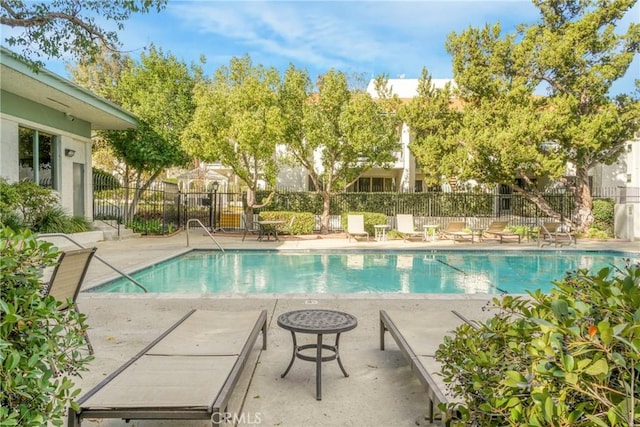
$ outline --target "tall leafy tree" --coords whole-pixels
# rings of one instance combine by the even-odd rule
[[[610,164],[616,160],[639,126],[637,93],[619,96],[613,99],[608,95],[612,84],[626,74],[634,57],[640,50],[640,24],[632,22],[623,33],[618,23],[638,0],[533,0],[540,11],[540,20],[532,25],[520,25],[515,33],[502,36],[500,24],[488,25],[480,29],[472,28],[448,36],[447,49],[453,57],[454,77],[458,87],[457,94],[464,104],[459,129],[446,135],[431,134],[429,142],[433,147],[423,147],[415,153],[422,163],[440,166],[428,172],[509,185],[514,192],[522,194],[552,217],[562,217],[539,193],[537,184],[544,180],[559,180],[575,197],[575,226],[582,231],[592,223],[592,202],[587,172],[598,163]],[[575,180],[566,176],[567,165],[574,169]],[[546,96],[536,96],[535,92],[541,86],[547,89]],[[516,178],[521,178],[522,185],[517,184]]]
[[[442,170],[454,169],[464,160],[459,157],[464,153],[459,148],[456,140],[450,137],[459,131],[462,119],[459,105],[454,103],[452,96],[453,88],[449,85],[442,89],[437,89],[433,86],[431,76],[425,67],[418,82],[417,96],[401,106],[399,113],[403,121],[410,125],[411,137],[410,148],[413,154],[419,159],[427,184],[432,186],[440,183]],[[449,162],[446,166],[442,165],[443,161]]]
[[[140,118],[140,125],[135,129],[123,131],[100,131],[97,136],[102,140],[101,145],[109,148],[122,168],[122,175],[127,189],[131,185],[135,189],[126,217],[130,218],[134,215],[140,195],[169,167],[185,165],[191,159],[182,148],[181,133],[191,120],[195,105],[193,101],[193,90],[197,82],[203,78],[200,65],[188,66],[170,53],[166,53],[152,45],[149,50],[141,55],[139,63],[127,58],[117,58],[110,55],[107,60],[87,64],[72,73],[81,83],[90,87],[95,84],[99,88],[98,92],[103,94]]]
[[[3,39],[7,44],[15,49],[21,57],[29,62],[38,70],[43,64],[40,58],[62,57],[67,54],[77,58],[98,56],[104,47],[116,51],[120,44],[116,31],[106,29],[105,21],[115,23],[118,30],[122,30],[126,22],[133,13],[147,13],[155,9],[158,13],[165,8],[168,0],[100,0],[88,1],[66,0],[42,1],[0,0],[0,24],[13,28],[21,28],[23,33],[17,34],[11,32]]]
[[[249,56],[232,58],[228,66],[223,66],[217,69],[211,82],[204,82],[196,87],[194,94],[196,108],[193,120],[185,130],[185,148],[191,155],[208,162],[220,162],[231,169],[236,176],[246,185],[247,194],[245,212],[248,223],[252,223],[253,209],[267,205],[273,196],[273,192],[264,200],[256,200],[256,192],[263,183],[274,189],[278,168],[276,153],[276,146],[280,138],[282,125],[278,104],[278,92],[281,78],[276,69],[254,64]]]
[[[310,81],[305,71],[297,70],[291,65],[285,74],[280,103],[285,123],[284,143],[290,156],[307,171],[316,191],[323,198],[323,209],[321,221],[321,232],[328,232],[331,198],[336,192],[345,190],[367,171],[375,167],[385,167],[395,160],[394,152],[399,148],[398,119],[396,115],[398,100],[383,93],[378,101],[362,90],[349,90],[347,74],[332,70],[321,76],[317,83],[317,93],[310,94],[308,90]],[[379,88],[386,87],[379,81]]]

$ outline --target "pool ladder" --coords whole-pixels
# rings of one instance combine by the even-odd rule
[[[100,261],[107,266],[124,277],[129,280],[135,285],[140,288],[147,294],[148,291],[144,286],[129,275],[123,272],[107,262],[103,259],[97,254],[95,253],[94,258]],[[49,237],[62,237],[68,240],[77,246],[81,248],[85,248],[85,247],[66,234],[62,233],[46,233],[42,234],[38,234],[38,238]]]
[[[185,226],[187,245],[188,248],[190,244],[189,241],[189,227],[190,223],[194,222],[198,224],[208,235],[217,246],[223,253],[225,252],[221,245],[219,243],[204,225],[199,219],[198,219],[193,218],[188,220]]]

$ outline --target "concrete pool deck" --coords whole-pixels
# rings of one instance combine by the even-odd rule
[[[191,309],[222,310],[268,309],[268,349],[261,352],[258,344],[235,392],[229,409],[240,425],[289,426],[402,426],[429,425],[424,418],[427,408],[426,392],[391,338],[384,352],[379,350],[379,310],[400,310],[414,313],[425,321],[443,326],[443,335],[452,329],[441,321],[453,308],[472,318],[493,296],[481,295],[400,295],[396,294],[364,295],[271,294],[267,295],[100,294],[81,292],[78,301],[79,309],[88,316],[89,334],[95,350],[95,359],[79,383],[85,393],[134,355]],[[342,335],[340,355],[350,377],[344,378],[336,362],[323,363],[323,401],[315,400],[315,367],[310,363],[298,359],[285,379],[280,378],[291,357],[291,334],[276,325],[277,316],[286,311],[305,308],[324,308],[349,312],[358,318],[358,327]],[[386,250],[453,249],[516,250],[537,248],[536,242],[470,244],[447,241],[425,242],[414,241],[352,242],[334,235],[327,238],[312,236],[261,242],[249,235],[243,243],[239,234],[216,233],[215,237],[225,249],[369,249]],[[215,247],[211,239],[200,231],[192,230],[189,235],[190,247],[186,247],[186,235],[182,233],[169,237],[153,237],[96,243],[98,256],[127,274],[192,249],[211,249]],[[208,422],[144,421],[132,420],[128,425],[122,420],[88,420],[82,421],[85,426],[209,426]],[[640,252],[640,244],[636,242],[578,240],[578,244],[569,248]],[[119,275],[94,259],[85,280],[86,289]],[[54,238],[53,242],[63,249],[71,248],[68,244]],[[429,343],[436,349],[440,341]]]

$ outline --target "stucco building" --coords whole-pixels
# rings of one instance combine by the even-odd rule
[[[68,80],[44,69],[34,72],[29,65],[18,59],[8,49],[0,48],[0,176],[10,182],[29,180],[54,190],[58,193],[62,206],[69,214],[92,218],[92,130],[120,130],[137,127],[137,119],[134,115]]]

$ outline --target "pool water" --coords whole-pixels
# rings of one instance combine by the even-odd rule
[[[220,252],[194,251],[131,274],[152,293],[239,293],[252,294],[275,293],[337,293],[342,294],[365,293],[417,293],[473,294],[478,293],[496,294],[504,292],[518,294],[537,289],[547,292],[552,288],[552,281],[561,280],[567,272],[583,268],[594,272],[605,266],[624,267],[629,259],[634,263],[640,262],[640,254],[606,251],[484,251],[478,250],[452,251],[419,251],[313,252],[245,251]],[[140,288],[123,278],[92,288],[90,292],[111,292],[134,293],[143,292]]]

